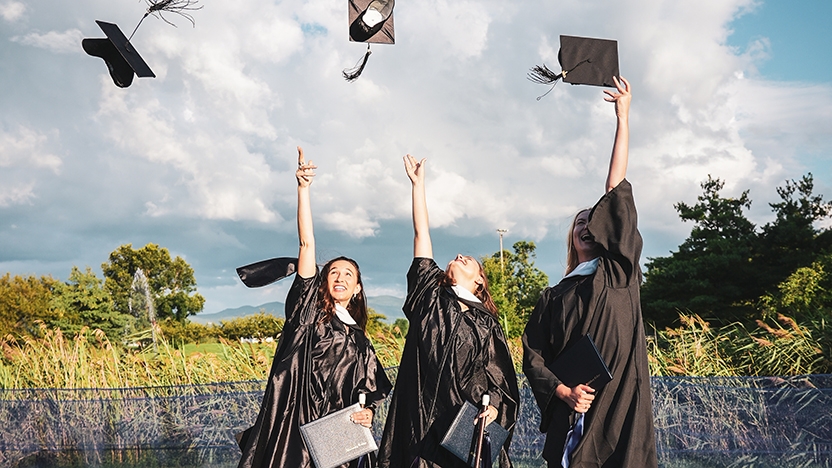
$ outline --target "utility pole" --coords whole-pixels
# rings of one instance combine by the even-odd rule
[[[503,248],[503,235],[508,231],[505,229],[497,229],[498,234],[499,232],[500,248],[500,257],[501,271],[501,275],[504,271]]]

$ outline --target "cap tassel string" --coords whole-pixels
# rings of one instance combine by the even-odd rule
[[[550,89],[542,95],[537,97],[536,100],[539,101],[551,92],[557,84],[558,80],[565,79],[566,75],[584,63],[590,63],[591,59],[587,59],[579,63],[569,70],[564,70],[558,74],[554,72],[545,65],[533,67],[527,75],[527,79],[538,84],[552,85]]]
[[[202,9],[203,5],[197,6],[198,0],[145,0],[148,6],[147,10],[127,40],[130,41],[137,30],[147,16],[152,15],[161,19],[169,25],[176,27],[172,22],[165,18],[162,12],[167,12],[179,15],[187,19],[195,28],[195,23],[194,19],[188,12]]]
[[[368,60],[369,56],[371,55],[370,44],[368,43],[366,51],[362,59],[358,60],[360,61],[356,63],[356,66],[350,69],[344,69],[342,72],[345,79],[349,82],[353,82],[360,76],[364,69]]]

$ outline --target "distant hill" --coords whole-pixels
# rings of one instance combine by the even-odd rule
[[[368,297],[368,307],[372,308],[378,313],[385,315],[387,319],[386,322],[392,324],[397,318],[405,318],[402,308],[404,302],[404,298],[386,295],[378,296]]]
[[[222,320],[230,320],[244,316],[257,314],[262,310],[266,313],[279,317],[283,317],[285,305],[281,302],[270,302],[257,306],[243,306],[235,308],[230,308],[214,313],[201,313],[194,316],[190,316],[189,320],[197,323],[206,324],[212,323],[219,325]]]
[[[222,320],[229,320],[259,313],[261,310],[268,314],[271,314],[277,317],[283,317],[285,306],[283,302],[270,302],[256,306],[250,306],[248,305],[235,308],[230,308],[214,313],[202,313],[189,317],[191,321],[202,324],[206,324],[213,323],[219,325]],[[381,296],[368,297],[368,307],[373,309],[378,313],[385,315],[387,323],[392,324],[397,318],[405,318],[402,308],[405,299],[393,296],[383,295]]]

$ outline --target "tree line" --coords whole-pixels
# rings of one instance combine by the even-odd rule
[[[645,319],[661,327],[678,323],[678,314],[695,314],[707,320],[723,324],[733,322],[748,323],[782,314],[790,316],[798,320],[829,319],[832,300],[832,228],[819,229],[814,225],[832,214],[832,203],[823,201],[823,195],[815,195],[813,178],[811,172],[798,180],[790,180],[776,189],[781,201],[769,204],[775,219],[758,228],[745,216],[752,203],[747,189],[738,197],[725,197],[720,194],[725,182],[710,176],[701,185],[703,192],[692,206],[680,201],[674,205],[681,220],[693,223],[690,234],[677,250],[665,257],[649,258],[646,264],[646,280],[642,288],[642,302]]]
[[[158,321],[184,324],[188,317],[202,310],[205,300],[196,290],[196,282],[193,269],[180,257],[171,258],[168,250],[151,243],[134,250],[131,244],[122,245],[110,254],[108,260],[101,265],[104,279],[99,279],[89,266],[83,271],[73,266],[67,281],[60,281],[50,276],[11,276],[8,272],[0,278],[0,336],[40,336],[42,323],[51,328],[59,328],[69,334],[77,333],[83,328],[103,330],[109,337],[120,337],[137,322],[146,321],[146,310],[131,310],[130,304],[134,275],[139,268],[144,272]]]

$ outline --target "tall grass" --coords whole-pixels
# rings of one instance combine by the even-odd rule
[[[813,335],[819,334],[816,324],[801,325],[791,318],[779,314],[774,324],[758,320],[756,329],[751,330],[739,323],[730,324],[716,329],[697,315],[680,315],[681,327],[659,331],[654,329],[647,339],[649,364],[652,375],[665,376],[683,375],[692,376],[784,376],[832,372],[829,357],[824,355],[823,346]]]
[[[202,384],[216,382],[266,379],[275,344],[251,345],[220,340],[220,353],[185,352],[182,347],[174,348],[163,340],[155,353],[152,349],[134,350],[112,343],[102,331],[84,329],[72,338],[66,337],[60,329],[50,329],[41,323],[42,339],[26,338],[19,341],[10,336],[0,340],[0,388],[114,388]]]
[[[188,385],[266,379],[277,343],[251,344],[223,340],[207,346],[173,346],[162,340],[155,352],[151,349],[136,350],[112,343],[101,330],[84,329],[73,337],[65,336],[60,329],[51,329],[40,323],[40,338],[15,339],[10,336],[0,340],[0,389],[38,388],[114,388]],[[832,372],[832,362],[827,354],[829,334],[824,322],[802,325],[782,315],[768,322],[760,321],[754,330],[737,323],[717,328],[695,315],[683,315],[677,328],[651,331],[647,337],[648,356],[651,374],[659,376],[754,376],[773,375],[782,376]],[[383,367],[395,367],[400,362],[405,336],[395,327],[376,329],[370,336]],[[516,370],[521,371],[522,347],[519,338],[508,342]]]

